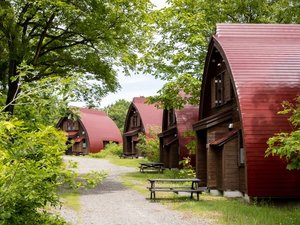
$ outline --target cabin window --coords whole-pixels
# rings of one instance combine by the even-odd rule
[[[67,130],[73,130],[73,121],[68,120],[67,123]]]
[[[175,124],[176,123],[175,114],[174,110],[169,110],[168,113],[168,125],[171,126]]]
[[[215,77],[215,106],[219,106],[223,104],[224,102],[224,76],[225,72],[223,72],[219,74]]]
[[[132,117],[132,126],[135,127],[139,127],[140,125],[140,120],[138,116],[139,115],[134,114]]]
[[[85,148],[87,147],[86,140],[87,139],[83,139],[82,142],[82,147]]]
[[[79,128],[78,121],[76,121],[68,120],[67,123],[67,130],[69,131],[74,130],[78,130]]]
[[[238,137],[239,139],[239,155],[238,153],[239,157],[239,165],[242,166],[244,165],[245,161],[245,154],[243,140],[242,132],[240,129]]]

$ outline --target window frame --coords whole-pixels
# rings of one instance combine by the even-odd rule
[[[219,73],[214,77],[214,83],[215,101],[215,107],[217,107],[221,106],[225,103],[224,98],[224,81],[225,71],[223,71]]]

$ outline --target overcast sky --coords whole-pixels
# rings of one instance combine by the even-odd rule
[[[120,99],[124,99],[131,102],[134,97],[144,96],[145,97],[155,95],[159,89],[161,89],[165,82],[159,79],[155,79],[152,75],[133,75],[129,77],[125,76],[121,74],[118,74],[118,78],[121,88],[117,93],[112,93],[107,96],[101,101],[100,106],[103,107],[114,103]],[[165,0],[151,0],[158,8],[162,8],[166,5]],[[76,105],[74,106],[85,107],[84,103],[74,102],[70,103],[70,105]]]
[[[101,107],[104,107],[108,105],[112,104],[118,100],[119,99],[124,99],[131,102],[133,98],[133,97],[146,96],[144,97],[155,95],[159,89],[163,86],[164,82],[158,79],[155,79],[153,76],[149,75],[133,75],[129,77],[125,77],[124,75],[120,74],[118,76],[119,82],[121,86],[121,90],[114,94],[110,94],[102,100],[101,105]],[[150,0],[159,8],[160,8],[166,5],[165,0]]]

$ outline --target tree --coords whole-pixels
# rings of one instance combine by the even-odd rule
[[[15,106],[17,110],[15,114],[0,113],[0,224],[66,224],[61,218],[50,215],[48,211],[49,206],[54,207],[60,207],[59,191],[62,185],[68,184],[72,187],[92,186],[96,184],[104,178],[106,174],[102,172],[98,173],[93,173],[79,179],[77,174],[66,165],[62,158],[62,156],[69,146],[66,145],[67,137],[65,133],[54,128],[53,124],[57,122],[56,115],[63,115],[64,107],[66,103],[63,98],[59,98],[51,93],[55,92],[63,97],[64,83],[65,79],[48,77],[31,83],[22,83],[22,91],[16,96],[17,102]],[[19,73],[20,78],[30,73],[27,69]],[[71,114],[75,116],[76,111]],[[61,90],[57,89],[59,86]]]
[[[108,115],[116,124],[121,131],[123,131],[126,118],[128,109],[130,105],[130,102],[129,102],[124,99],[120,99],[113,104],[109,105],[103,109]]]
[[[300,128],[299,130],[300,124],[300,96],[298,96],[295,104],[288,102],[283,102],[282,107],[283,105],[283,110],[278,112],[278,114],[285,115],[290,115],[289,119],[288,119],[294,129],[289,133],[285,132],[277,133],[273,137],[269,138],[267,143],[268,147],[266,151],[266,156],[274,155],[286,159],[287,163],[287,169],[291,170],[294,169],[300,169]]]
[[[185,84],[189,85],[194,83],[193,79],[198,79],[198,84],[201,80],[209,41],[211,37],[215,32],[216,24],[224,22],[229,23],[300,23],[299,10],[300,2],[296,0],[278,0],[274,1],[266,0],[225,0],[215,1],[199,0],[195,1],[191,0],[168,0],[168,7],[152,12],[152,24],[158,35],[149,46],[147,52],[141,62],[147,66],[147,71],[157,77],[171,81],[171,86],[178,80],[180,85],[180,76],[191,77],[191,80]],[[166,99],[165,90],[161,90],[162,98]],[[195,92],[187,92],[186,94],[194,95]],[[174,105],[176,107],[177,98],[175,98]],[[181,85],[182,89],[186,85]],[[200,97],[198,93],[195,97]]]
[[[21,89],[22,82],[35,82],[43,78],[57,76],[72,78],[76,97],[87,102],[97,100],[108,92],[115,91],[118,86],[115,74],[115,66],[121,66],[126,73],[135,66],[138,50],[143,47],[146,42],[149,33],[145,25],[145,20],[151,5],[148,0],[122,0],[118,1],[102,0],[74,0],[70,1],[64,0],[2,0],[0,4],[0,70],[2,91],[6,96],[6,111],[13,113],[15,100]],[[35,73],[25,75],[21,81],[18,75],[18,68],[22,64],[33,66]]]
[[[199,104],[199,97],[201,81],[197,78],[194,77],[189,74],[186,74],[179,76],[175,79],[168,82],[159,90],[157,95],[153,96],[147,97],[147,101],[152,104],[157,104],[157,107],[170,110],[171,109],[178,109],[183,108],[186,104],[197,105]]]

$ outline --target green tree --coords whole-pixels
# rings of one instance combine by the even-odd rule
[[[201,79],[209,42],[211,37],[215,32],[216,23],[300,23],[299,10],[300,2],[296,0],[223,0],[218,1],[202,0],[168,0],[168,7],[152,12],[152,27],[157,31],[158,37],[149,45],[148,50],[141,62],[147,65],[147,71],[157,77],[171,81],[171,86],[174,86],[174,82],[179,81],[178,86],[182,88],[189,85],[199,83]],[[172,96],[171,92],[165,92],[169,85],[168,83],[160,93],[161,97],[156,100],[161,101],[165,98],[166,102]],[[181,75],[185,78],[191,77],[191,80],[186,80],[185,85],[181,81]],[[174,98],[174,106],[177,107],[178,98]],[[194,95],[196,92],[186,92],[186,94]],[[200,97],[198,92],[195,97]],[[195,82],[194,79],[200,80]],[[169,101],[167,105],[169,108]]]
[[[116,124],[121,131],[123,131],[125,121],[129,106],[130,106],[130,102],[123,99],[120,99],[114,103],[110,105],[109,105],[103,109],[108,115]]]
[[[171,109],[178,109],[183,108],[186,104],[197,105],[199,104],[199,98],[201,82],[199,79],[194,77],[190,74],[184,74],[168,82],[157,92],[158,94],[153,96],[147,97],[147,101],[152,104],[157,104],[158,107],[170,110]]]
[[[97,100],[108,92],[115,91],[118,86],[115,74],[115,66],[122,67],[126,74],[135,66],[137,57],[138,49],[142,48],[146,42],[149,33],[145,21],[151,6],[148,0],[121,0],[117,1],[103,0],[76,0],[72,1],[62,0],[2,0],[0,4],[0,74],[2,91],[6,98],[5,111],[13,113],[15,99],[21,90],[21,82],[18,76],[18,69],[21,64],[30,65],[34,68],[35,73],[27,74],[23,77],[23,81],[34,82],[46,77],[59,76],[72,78],[75,97],[86,102]]]
[[[300,169],[300,128],[299,130],[300,124],[300,96],[298,96],[295,103],[287,102],[283,102],[283,110],[278,112],[278,114],[285,115],[290,115],[289,119],[288,119],[294,129],[289,133],[285,132],[277,133],[273,137],[269,138],[267,143],[269,148],[266,150],[266,156],[278,156],[287,160],[287,169],[291,170],[294,169]]]

